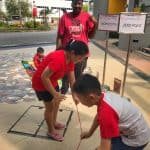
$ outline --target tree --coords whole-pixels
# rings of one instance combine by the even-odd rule
[[[9,17],[13,15],[18,15],[22,17],[28,17],[29,15],[30,14],[31,14],[29,10],[30,6],[28,2],[21,0],[6,0],[5,5],[6,3],[6,9]]]
[[[7,13],[9,17],[13,15],[18,15],[18,9],[16,0],[6,0],[5,4],[6,6]]]
[[[18,10],[20,14],[21,12],[21,16],[24,17],[29,17],[30,11],[29,10],[30,6],[29,3],[26,2],[22,0],[20,0],[18,3]]]

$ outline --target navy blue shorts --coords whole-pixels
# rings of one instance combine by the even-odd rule
[[[144,145],[139,147],[133,147],[126,145],[122,142],[121,137],[114,137],[116,138],[112,138],[111,142],[112,146],[112,149],[110,150],[143,150],[144,148],[144,146],[145,148],[147,144]]]
[[[35,91],[37,97],[39,101],[49,102],[52,101],[53,97],[48,91]],[[59,86],[58,86],[55,88],[58,93],[59,91]]]

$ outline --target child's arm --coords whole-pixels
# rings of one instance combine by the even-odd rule
[[[48,91],[53,95],[54,99],[60,100],[64,100],[65,98],[65,96],[64,95],[59,93],[59,92],[56,91],[51,82],[49,78],[53,73],[47,66],[46,68],[43,72],[41,76],[41,79],[44,85],[47,90]]]
[[[75,78],[74,71],[72,71],[68,73],[68,76],[71,89],[72,91],[72,87],[75,81]],[[74,94],[72,92],[72,97],[76,105],[80,102],[76,99],[76,98]]]
[[[97,128],[99,124],[97,120],[97,114],[94,119],[93,123],[89,131],[87,132],[82,133],[81,135],[81,139],[88,138],[92,135]],[[111,150],[111,139],[106,139],[102,138],[100,144],[101,145],[94,150]]]
[[[95,149],[96,150],[111,150],[111,139],[106,139],[102,138],[101,141],[100,146]]]
[[[97,114],[94,119],[91,127],[89,131],[87,132],[83,132],[81,135],[81,139],[88,138],[91,136],[92,136],[92,135],[97,128],[99,124],[98,123],[97,118]]]
[[[100,146],[99,146],[94,150],[111,150],[111,139],[101,139],[101,142]]]
[[[72,87],[75,81],[75,78],[74,71],[72,71],[68,73],[68,77],[71,89],[72,89]]]

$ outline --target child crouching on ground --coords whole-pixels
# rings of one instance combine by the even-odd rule
[[[82,75],[78,78],[73,86],[73,94],[75,99],[75,97],[84,105],[90,107],[94,105],[97,105],[97,113],[95,117],[92,125],[89,131],[81,133],[81,139],[89,138],[94,132],[97,128],[98,126],[100,127],[100,131],[101,139],[100,146],[95,149],[98,150],[143,150],[145,146],[146,146],[150,139],[150,129],[144,119],[142,115],[139,111],[133,104],[123,97],[119,95],[112,92],[109,92],[105,93],[101,92],[101,86],[97,78],[93,76],[88,74],[83,74],[85,75]]]

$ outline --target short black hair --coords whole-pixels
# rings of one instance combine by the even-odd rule
[[[72,3],[77,3],[75,2],[82,1],[83,3],[83,0],[72,0]]]
[[[69,41],[69,42],[66,46],[65,51],[74,51],[74,54],[77,55],[84,55],[88,54],[89,50],[87,44],[84,43],[84,42],[76,40],[73,40]]]
[[[37,53],[44,53],[44,49],[42,47],[38,47],[37,49]]]
[[[72,88],[73,92],[74,92],[78,94],[84,95],[92,93],[97,93],[95,94],[100,95],[101,93],[101,85],[97,78],[95,76],[88,74],[82,74],[75,82],[73,86],[73,90]]]

